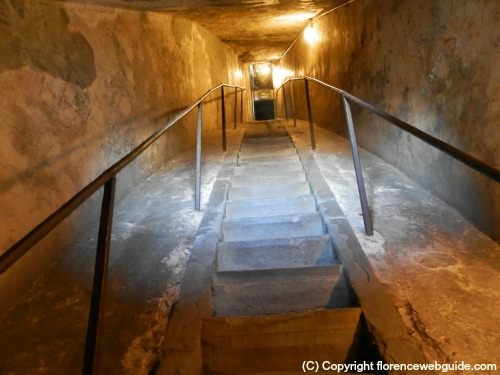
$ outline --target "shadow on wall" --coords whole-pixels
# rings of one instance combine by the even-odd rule
[[[57,7],[50,6],[43,1],[7,0],[0,0],[0,73],[9,70],[15,70],[27,66],[37,71],[43,71],[54,77],[76,84],[83,88],[90,86],[96,77],[96,70],[94,62],[94,53],[88,41],[80,33],[68,31],[69,17],[64,9]]]
[[[0,194],[6,193],[18,183],[27,183],[39,173],[43,173],[45,169],[56,162],[64,160],[73,154],[101,140],[109,131],[104,131],[97,133],[86,139],[82,139],[78,144],[66,149],[52,157],[44,159],[38,163],[24,170],[17,174],[7,177],[0,182]],[[144,111],[139,113],[135,113],[122,121],[120,129],[122,130],[133,127],[139,121],[147,119],[156,123],[160,123],[166,118],[171,118],[186,107],[181,107],[165,111],[157,110],[152,112],[155,114],[151,115],[150,111]],[[115,148],[120,149],[122,145],[114,145],[113,141],[101,147]],[[110,150],[118,154],[118,150]],[[131,145],[130,152],[135,145]],[[119,198],[122,195],[118,194]]]

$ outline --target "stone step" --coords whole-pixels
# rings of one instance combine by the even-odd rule
[[[250,218],[258,218],[290,215],[308,213],[312,213],[317,211],[316,201],[313,195],[310,194],[301,196],[288,198],[275,198],[269,199],[226,201],[226,205],[225,218],[228,220]]]
[[[280,137],[282,138],[275,137],[277,138],[247,139],[243,139],[241,143],[241,146],[256,147],[274,145],[284,145],[293,144],[292,138],[288,137]]]
[[[255,126],[255,125],[250,128],[248,128],[245,132],[245,136],[249,136],[254,137],[259,136],[280,135],[288,135],[288,133],[285,128],[281,125],[280,125],[269,127]]]
[[[288,134],[284,133],[276,134],[278,133],[267,133],[269,134],[249,135],[245,135],[242,140],[242,143],[261,143],[279,141],[283,141],[290,140],[290,138]]]
[[[285,155],[281,156],[277,155],[273,156],[261,157],[246,159],[237,158],[237,162],[238,166],[249,165],[256,165],[268,163],[277,163],[290,162],[294,161],[301,162],[298,154],[294,155]]]
[[[222,317],[205,319],[202,323],[202,339],[203,369],[206,373],[221,374],[288,374],[301,373],[303,361],[312,360],[322,363],[327,361],[333,364],[352,363],[357,359],[352,353],[364,349],[365,342],[360,308],[346,308],[348,309],[310,311],[301,313],[251,317]]]
[[[228,190],[228,198],[230,201],[256,199],[277,198],[282,198],[295,197],[310,194],[310,185],[306,180],[301,182],[295,182],[279,184],[242,187],[230,187]]]
[[[283,174],[283,172],[302,172],[303,170],[302,163],[295,164],[281,163],[283,164],[272,165],[268,165],[261,168],[255,167],[254,166],[236,167],[233,172],[233,176],[245,176],[252,177],[259,176],[263,178],[267,178],[269,176],[274,176]]]
[[[262,176],[254,176],[238,175],[232,176],[231,181],[231,187],[244,187],[249,186],[268,185],[288,183],[297,182],[301,182],[306,181],[306,175],[304,171],[298,170],[294,170],[292,171],[282,171],[274,175],[266,176],[266,178],[262,178]]]
[[[293,142],[289,141],[282,141],[278,142],[269,143],[261,144],[242,144],[240,148],[240,152],[270,152],[283,149],[290,148],[295,148]]]
[[[264,157],[283,156],[292,155],[296,155],[297,153],[296,149],[294,148],[286,148],[282,150],[277,150],[273,152],[239,152],[239,156],[238,156],[240,160],[244,160]]]
[[[258,131],[249,131],[247,130],[244,135],[243,139],[257,139],[261,138],[280,137],[289,137],[289,135],[287,131],[282,128],[281,129],[277,129],[273,131],[264,130]]]
[[[325,235],[320,237],[306,237],[258,241],[247,241],[226,243],[222,242],[218,244],[216,259],[216,268],[218,272],[229,271],[237,271],[267,269],[293,268],[331,265],[335,264],[332,245],[329,235]]]
[[[252,316],[266,314],[273,314],[304,311],[322,308],[344,308],[350,305],[349,293],[342,270],[342,265],[323,266],[254,270],[218,272],[212,275],[212,304],[213,314],[217,316]]]
[[[222,228],[223,238],[225,242],[229,242],[255,240],[283,238],[303,237],[310,236],[322,236],[324,232],[322,219],[320,214],[316,212],[314,213],[309,213],[292,215],[257,218],[233,219],[223,219]]]
[[[332,364],[353,363],[357,359],[348,348],[362,350],[365,346],[361,320],[361,312],[359,307],[339,310],[321,310],[295,314],[286,314],[258,317],[222,317],[205,319],[202,323],[202,338],[203,368],[206,373],[252,375],[266,375],[303,374],[301,370],[304,358],[315,360],[321,364],[326,361]],[[324,372],[319,369],[318,374],[335,373],[334,371]]]
[[[303,170],[303,167],[300,161],[292,160],[294,161],[273,162],[269,162],[249,165],[249,164],[238,166],[234,170],[233,175],[242,175],[249,174],[260,175],[263,173],[270,173],[274,174],[279,173],[282,171]]]

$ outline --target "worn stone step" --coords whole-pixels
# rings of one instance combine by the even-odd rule
[[[229,242],[281,238],[287,238],[313,236],[320,236],[324,234],[322,218],[320,214],[316,212],[314,213],[309,213],[292,215],[242,219],[223,219],[222,227],[223,237],[224,241]]]
[[[274,136],[266,135],[268,136],[250,137],[244,136],[242,140],[242,145],[251,145],[268,144],[273,143],[288,142],[292,142],[292,138],[288,135],[278,136]]]
[[[308,267],[317,266],[331,265],[335,264],[332,245],[329,235],[325,235],[320,237],[302,237],[298,238],[255,241],[232,242],[226,243],[222,242],[218,244],[216,259],[216,268],[218,272],[227,271],[236,271],[268,269]]]
[[[279,184],[297,182],[301,182],[306,181],[306,173],[302,170],[293,170],[291,171],[281,171],[273,175],[267,176],[263,178],[259,175],[245,176],[247,175],[238,175],[232,176],[231,181],[231,187],[242,187],[249,186],[268,185]]]
[[[281,156],[296,155],[297,153],[296,148],[286,148],[282,150],[278,150],[271,152],[239,152],[239,157],[238,155],[239,160],[244,160],[258,158],[267,157],[271,157],[275,156],[277,157]]]
[[[213,317],[202,320],[202,353],[203,369],[206,374],[241,374],[254,375],[303,374],[302,365],[304,360],[314,360],[321,364],[326,361],[333,364],[352,363],[361,359],[353,353],[362,351],[367,343],[363,331],[362,313],[360,308],[353,307],[344,309],[311,311],[296,313],[249,317]],[[325,373],[320,370],[318,374]],[[337,372],[329,371],[329,374]]]
[[[238,158],[237,161],[238,166],[249,165],[256,165],[268,163],[276,163],[291,162],[295,161],[300,162],[299,154],[293,155],[279,155],[255,158],[245,159]]]
[[[284,161],[270,162],[255,164],[248,164],[237,166],[234,170],[233,175],[237,175],[252,174],[260,175],[262,173],[268,173],[272,172],[272,174],[277,173],[281,171],[302,170],[304,169],[300,161],[292,160],[294,161]]]
[[[271,152],[276,150],[280,150],[288,148],[295,148],[295,147],[292,141],[281,141],[277,142],[272,142],[274,143],[269,142],[262,144],[242,144],[239,151],[246,152]]]
[[[289,135],[287,131],[282,128],[270,131],[246,131],[243,137],[243,139],[258,139],[262,138],[279,137],[289,137]]]
[[[269,176],[274,176],[283,174],[283,172],[302,172],[303,170],[302,164],[298,163],[289,164],[287,163],[283,163],[281,164],[264,166],[260,168],[252,166],[238,167],[234,168],[233,172],[233,176],[243,176],[252,177],[261,176],[262,178],[266,178]]]
[[[242,140],[243,143],[262,143],[266,142],[283,141],[290,140],[290,136],[286,133],[266,133],[268,134],[251,135],[245,134]]]
[[[250,133],[246,132],[243,137],[243,141],[247,140],[254,141],[277,140],[283,139],[290,138],[289,134],[285,131],[283,130],[279,130],[281,131],[271,132],[266,132]]]
[[[212,308],[215,316],[250,316],[304,311],[321,308],[342,308],[350,305],[349,293],[342,270],[342,265],[254,270],[218,272],[212,275]]]
[[[281,136],[279,135],[288,135],[288,133],[283,126],[279,126],[272,129],[247,129],[245,132],[244,136],[247,137],[272,136],[275,135]]]
[[[310,194],[310,185],[306,180],[301,182],[296,182],[268,185],[262,185],[243,187],[230,187],[228,190],[228,199],[232,201],[241,200],[275,198],[282,198],[295,197]]]
[[[291,215],[317,212],[316,200],[312,194],[307,195],[287,198],[274,198],[268,199],[227,201],[226,204],[225,218],[228,220],[250,218],[260,218],[267,217]]]

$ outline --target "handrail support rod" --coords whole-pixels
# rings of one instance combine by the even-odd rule
[[[285,116],[285,120],[288,121],[287,105],[286,98],[286,89],[284,85],[282,86],[283,96],[284,110]]]
[[[342,93],[342,100],[345,113],[347,126],[351,145],[353,159],[361,206],[364,224],[366,233],[370,236],[373,235],[373,228],[370,216],[363,176],[361,166],[355,133],[352,115],[349,103],[346,97]]]
[[[237,129],[237,105],[238,89],[239,88],[235,87],[235,93],[234,91],[235,96],[234,107],[234,129]]]
[[[116,177],[113,177],[105,183],[102,204],[98,237],[93,284],[85,346],[83,366],[82,374],[87,375],[93,374],[97,363],[96,358],[98,343],[98,339],[100,324],[100,319],[102,316],[104,301],[103,297],[106,285],[111,238],[112,224],[116,183]]]
[[[240,122],[242,125],[243,121],[243,91],[245,90],[241,90],[240,103]]]
[[[226,140],[226,120],[225,107],[225,103],[224,86],[221,86],[221,105],[222,125],[222,137],[223,151],[226,151],[227,147]]]
[[[196,168],[195,191],[195,210],[200,212],[201,200],[201,165],[202,143],[202,114],[203,102],[198,103],[197,131],[196,140]]]
[[[290,82],[291,99],[292,109],[292,114],[294,123],[294,127],[297,127],[296,119],[295,108],[294,95],[293,86],[293,82]]]
[[[311,106],[310,100],[309,89],[308,80],[304,78],[305,90],[306,98],[308,114],[308,119],[309,123],[310,133],[311,144],[312,150],[316,150],[316,144],[315,140],[313,122]]]

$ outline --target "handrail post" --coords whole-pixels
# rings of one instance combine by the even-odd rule
[[[224,86],[221,86],[221,99],[222,107],[221,105],[222,119],[222,139],[223,151],[226,151],[226,125],[225,106]]]
[[[292,114],[294,123],[294,127],[297,127],[296,119],[295,106],[294,97],[293,86],[293,82],[295,81],[290,81],[291,100],[292,108]]]
[[[235,85],[235,94],[234,111],[234,129],[238,128],[237,127],[237,95],[238,89]]]
[[[245,90],[241,89],[240,92],[241,90],[240,101],[240,122],[242,125],[243,121],[243,91]]]
[[[273,90],[273,101],[274,117],[276,120],[277,116],[277,104],[278,94],[278,90]]]
[[[305,77],[304,79],[305,87],[306,100],[307,104],[308,116],[310,131],[311,144],[312,150],[316,150],[316,147],[313,124],[312,113],[311,107],[309,89],[308,81]]]
[[[358,150],[355,133],[352,115],[349,103],[346,97],[342,93],[342,99],[343,103],[351,146],[356,177],[362,212],[365,229],[365,231],[369,236],[373,235],[373,228],[370,216],[367,198],[366,193]]]
[[[99,320],[102,314],[103,306],[103,297],[106,284],[111,237],[112,224],[116,181],[116,177],[113,177],[105,183],[102,204],[97,246],[93,284],[89,315],[85,346],[83,366],[83,375],[89,375],[93,374],[97,363],[96,358],[98,343],[97,345],[99,330]]]
[[[288,121],[287,105],[286,98],[286,85],[285,83],[282,87],[283,91],[283,100],[284,106],[285,120]]]
[[[201,200],[201,164],[202,142],[202,110],[203,102],[198,103],[197,131],[196,142],[196,170],[195,193],[195,210],[200,212]]]

